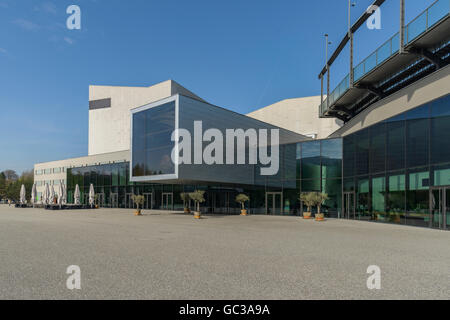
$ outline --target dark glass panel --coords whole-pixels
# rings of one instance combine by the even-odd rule
[[[386,123],[382,123],[372,126],[370,129],[370,150],[369,154],[370,164],[370,172],[375,173],[384,172],[386,169],[385,163],[386,149]]]
[[[321,184],[319,179],[316,179],[312,180],[301,180],[301,191],[304,192],[312,192],[317,191],[318,193],[321,189]]]
[[[356,175],[368,174],[369,170],[369,130],[365,129],[358,132],[354,134],[355,150],[355,171]]]
[[[323,209],[323,213],[326,213],[328,217],[337,218],[341,210],[342,196],[342,179],[322,179],[322,192],[327,194],[329,197],[329,199],[325,201],[322,207]]]
[[[372,177],[372,190],[371,194],[372,208],[373,217],[376,221],[380,216],[380,220],[384,220],[386,215],[385,205],[386,185],[386,179],[383,175],[382,177]]]
[[[353,135],[349,135],[349,136],[343,138],[343,171],[344,177],[351,177],[355,175],[355,145]]]
[[[428,141],[429,133],[429,119],[420,119],[418,120],[407,120],[406,131],[407,138],[406,159],[408,168],[422,166],[428,164],[429,153],[429,145]]]
[[[315,141],[313,142],[307,142],[302,144],[302,179],[320,179],[320,141]]]
[[[132,144],[133,150],[132,156],[133,166],[133,176],[144,176],[145,151],[145,112],[141,112],[133,114],[133,135],[132,140],[133,146]]]
[[[386,209],[387,213],[386,220],[398,223],[405,221],[406,181],[406,177],[404,173],[396,173],[388,176],[387,185],[387,193],[386,202],[387,200]]]
[[[369,197],[370,199],[369,186],[369,178],[359,178],[356,182],[356,214],[358,219],[363,220],[371,220]]]
[[[407,210],[406,223],[410,225],[419,226],[429,226],[430,222],[429,201],[429,195],[430,177],[428,168],[424,168],[422,169],[417,169],[408,173],[408,187],[406,200]]]
[[[337,178],[342,178],[342,139],[332,139],[330,140],[325,140],[321,141],[322,169],[322,179]]]
[[[401,120],[402,121],[395,121],[387,123],[387,170],[394,170],[401,169],[405,168],[405,121]]]
[[[432,168],[433,186],[450,186],[450,164],[445,164],[447,165],[433,166]]]
[[[449,96],[439,99],[433,102],[431,106],[432,110],[431,127],[431,138],[430,136],[431,144],[431,163],[434,164],[450,161],[450,94]]]

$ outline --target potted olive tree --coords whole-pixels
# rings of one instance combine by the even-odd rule
[[[310,192],[308,193],[301,193],[299,200],[307,207],[307,211],[304,211],[303,214],[303,218],[306,219],[311,219],[311,216],[312,208],[315,204],[314,195],[315,194]]]
[[[132,198],[133,201],[136,205],[135,216],[141,216],[141,209],[144,204],[145,199],[143,195],[133,195]]]
[[[184,213],[190,213],[190,208],[189,204],[190,200],[190,197],[188,193],[181,193],[180,196],[181,200],[183,201]]]
[[[324,215],[325,214],[321,213],[321,208],[324,202],[329,199],[328,194],[324,193],[319,193],[319,192],[315,194],[313,198],[317,207],[317,212],[315,216],[315,220],[318,221],[324,221]]]
[[[200,203],[202,203],[205,201],[204,196],[205,191],[197,190],[189,194],[190,199],[194,201],[196,211],[194,211],[194,218],[199,219],[201,218],[200,205]]]
[[[249,201],[251,199],[245,194],[241,194],[237,195],[235,200],[241,205],[241,215],[243,216],[247,216],[248,213],[246,209],[245,208],[245,202]]]

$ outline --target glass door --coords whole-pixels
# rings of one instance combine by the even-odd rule
[[[445,229],[450,229],[450,187],[444,187],[440,188],[434,188],[430,189],[430,225],[432,228]]]
[[[144,209],[153,209],[153,200],[152,193],[145,193],[143,194],[144,198]]]
[[[110,196],[110,200],[111,208],[118,208],[118,193],[111,193]]]
[[[282,203],[283,205],[283,197],[281,192],[267,192],[266,195],[266,214],[271,215],[281,215],[283,212]]]
[[[103,193],[98,193],[97,196],[98,196],[96,201],[96,205],[100,206],[98,207],[103,207],[104,205],[105,198],[105,194]]]
[[[130,209],[134,208],[133,193],[127,193],[126,196],[126,202],[125,207]]]
[[[162,196],[162,209],[165,210],[172,210],[173,208],[173,193],[163,193]]]
[[[341,218],[348,219],[355,219],[355,208],[356,204],[355,193],[353,192],[346,192],[345,194],[344,192],[343,207],[343,217]]]

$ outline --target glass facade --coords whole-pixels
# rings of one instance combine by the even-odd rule
[[[87,202],[90,183],[94,184],[100,206],[132,208],[131,194],[144,194],[146,201],[144,208],[178,210],[184,208],[179,193],[205,189],[206,202],[202,206],[202,211],[220,214],[238,214],[241,210],[235,200],[236,194],[245,193],[251,197],[247,207],[252,214],[301,215],[304,209],[298,198],[301,192],[324,192],[330,196],[321,209],[327,216],[417,226],[450,229],[450,95],[429,103],[342,138],[310,141],[280,146],[280,170],[277,175],[269,177],[259,176],[256,185],[223,184],[212,181],[195,184],[161,184],[146,182],[130,182],[129,162],[67,169],[68,201],[72,202],[76,183],[80,187],[82,204]],[[135,115],[143,118],[135,120],[133,133],[139,135],[133,139],[133,156],[141,160],[133,169],[134,175],[148,175],[173,173],[173,167],[161,165],[164,161],[157,150],[163,150],[172,143],[158,139],[160,131],[166,134],[174,127],[174,104],[170,103]],[[149,150],[158,156],[156,162],[149,158]],[[150,125],[150,121],[156,121],[156,125]]]
[[[134,177],[139,177],[157,175],[175,174],[175,169],[174,164],[171,159],[171,152],[175,143],[171,139],[171,135],[175,128],[175,100],[174,101],[158,106],[133,114],[133,144],[132,148],[133,166],[132,173]]]
[[[441,206],[438,214],[433,212],[433,207],[439,207],[439,201],[446,201],[445,191],[450,182],[450,95],[439,99],[357,132],[343,138],[343,163],[344,193],[352,193],[355,198],[354,215],[349,215],[356,219],[395,223],[415,226],[449,228],[450,222],[450,217],[445,206]],[[438,190],[440,200],[436,197],[434,190]]]

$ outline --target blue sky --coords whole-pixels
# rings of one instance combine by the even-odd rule
[[[323,35],[329,32],[332,52],[345,33],[347,26],[347,0],[317,0],[313,1],[287,0],[230,0],[224,1],[206,0],[174,1],[150,0],[58,0],[48,1],[26,0],[0,0],[0,95],[1,127],[0,170],[13,169],[19,172],[32,168],[34,163],[87,155],[88,133],[88,85],[103,85],[148,86],[171,78],[211,103],[243,114],[286,98],[316,95],[320,94],[320,82],[317,77],[325,62],[325,44]],[[382,7],[382,30],[361,29],[355,37],[356,62],[361,61],[398,30],[399,0],[388,0]],[[66,25],[66,8],[72,4],[80,5],[82,15],[81,30],[67,30]],[[348,55],[343,54],[333,67],[332,80],[333,88],[348,72]],[[433,0],[406,0],[408,22],[431,4]],[[352,21],[356,20],[373,0],[357,0],[352,12]]]

